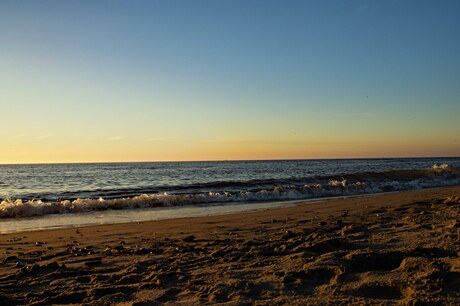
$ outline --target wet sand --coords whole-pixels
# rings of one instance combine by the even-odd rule
[[[8,234],[0,235],[0,304],[13,305],[17,304],[46,305],[52,304],[123,305],[177,304],[280,304],[298,305],[313,304],[400,304],[415,305],[427,303],[460,305],[460,186],[307,203],[292,207],[228,215],[156,221]]]

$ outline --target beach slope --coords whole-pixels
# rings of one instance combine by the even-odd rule
[[[0,236],[0,303],[37,305],[64,304],[110,305],[114,304],[137,305],[167,302],[189,304],[207,303],[240,304],[362,304],[429,303],[460,304],[460,186],[312,202],[285,208],[218,216],[192,218],[6,234]]]

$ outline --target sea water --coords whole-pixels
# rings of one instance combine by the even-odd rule
[[[289,160],[263,161],[160,162],[130,163],[54,164],[0,165],[0,232],[7,232],[56,227],[137,221],[227,213],[289,205],[290,201],[365,194],[455,185],[460,183],[460,158],[444,158]]]

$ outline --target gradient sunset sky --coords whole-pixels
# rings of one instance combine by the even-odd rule
[[[5,1],[0,1],[0,84],[1,140],[0,163],[136,161],[379,157],[440,156],[460,156],[460,1]]]

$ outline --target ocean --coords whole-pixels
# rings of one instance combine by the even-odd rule
[[[347,196],[455,185],[460,183],[460,157],[444,158],[355,159],[248,161],[168,162],[62,164],[0,165],[0,232],[6,232],[55,227],[122,222],[223,213],[288,205],[288,201]]]

